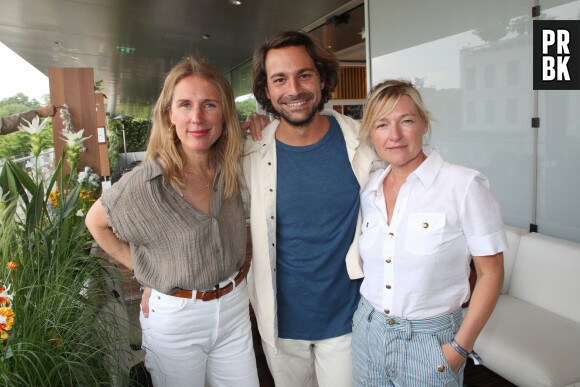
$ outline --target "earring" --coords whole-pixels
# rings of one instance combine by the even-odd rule
[[[174,126],[175,127],[172,123],[168,129],[170,136],[171,140],[175,143],[177,143],[180,141],[178,135],[177,137],[176,131],[173,131]]]

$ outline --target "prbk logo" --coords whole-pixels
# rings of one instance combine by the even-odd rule
[[[533,25],[533,90],[580,90],[580,20],[534,20]]]

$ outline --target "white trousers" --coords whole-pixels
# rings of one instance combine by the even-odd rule
[[[353,383],[351,348],[352,332],[346,335],[328,339],[313,341],[285,339],[278,339],[278,353],[273,347],[262,341],[264,352],[275,383],[276,387],[351,387]]]
[[[217,300],[207,301],[174,297],[152,290],[149,305],[149,318],[144,318],[141,312],[140,319],[142,330],[142,345],[146,349],[145,366],[150,373],[155,387],[204,386],[205,380],[211,386],[259,386],[249,315],[249,297],[245,279],[237,288]]]

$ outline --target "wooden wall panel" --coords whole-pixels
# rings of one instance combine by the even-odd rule
[[[96,127],[97,119],[94,86],[93,68],[48,68],[51,103],[56,106],[68,105],[74,132],[84,129],[83,137],[92,136],[83,143],[87,150],[81,154],[81,164],[92,167],[95,172],[101,175],[101,170]],[[55,154],[56,161],[60,160],[65,143],[62,137],[63,122],[58,112],[53,118],[53,131]],[[69,167],[64,163],[64,172],[69,173]]]
[[[341,66],[338,85],[335,91],[333,99],[365,99],[367,95],[366,82],[366,67],[362,66]]]

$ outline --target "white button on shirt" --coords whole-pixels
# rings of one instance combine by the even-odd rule
[[[400,189],[390,224],[387,224],[387,214],[382,183],[390,171],[390,167],[373,172],[361,195],[361,204],[363,219],[359,245],[365,277],[361,286],[361,294],[379,311],[394,316],[409,319],[423,319],[450,313],[462,305],[469,297],[469,264],[472,256],[489,256],[503,251],[508,247],[499,206],[489,188],[488,179],[477,171],[445,162],[436,150],[424,152],[429,156],[407,179]]]

